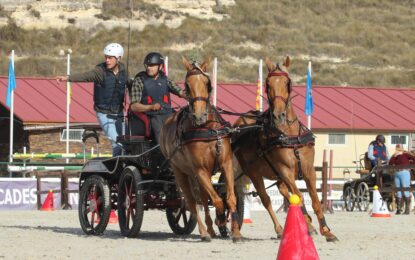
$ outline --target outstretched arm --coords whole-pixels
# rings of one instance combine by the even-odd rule
[[[95,67],[95,69],[87,72],[69,75],[70,76],[59,76],[55,77],[55,78],[58,83],[63,82],[69,81],[74,82],[103,82],[104,78],[104,73],[102,69],[98,67]]]

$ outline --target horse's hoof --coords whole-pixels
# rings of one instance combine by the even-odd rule
[[[229,231],[226,226],[225,226],[220,227],[219,225],[219,228],[218,226],[221,237],[226,238],[224,237],[228,237]]]
[[[336,237],[337,236],[332,235],[331,236],[327,236],[326,239],[327,242],[336,242],[340,240]]]
[[[237,243],[242,242],[242,237],[232,237],[232,241],[233,243]]]
[[[282,235],[284,235],[282,233],[278,233],[277,236],[278,241],[279,240],[282,239]]]
[[[205,236],[201,237],[202,242],[211,242],[211,237],[209,236]]]

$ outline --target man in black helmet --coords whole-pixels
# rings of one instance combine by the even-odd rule
[[[142,71],[137,74],[131,84],[129,91],[131,104],[130,109],[136,113],[145,113],[149,119],[151,124],[152,139],[158,144],[160,130],[165,120],[173,111],[171,105],[170,92],[180,97],[185,98],[186,96],[183,90],[172,81],[163,73],[164,59],[160,53],[152,52],[145,57],[144,62],[145,71]]]
[[[370,143],[368,149],[368,158],[370,159],[372,166],[373,167],[377,165],[377,162],[378,158],[383,161],[388,161],[389,157],[388,151],[386,146],[385,143],[385,137],[382,135],[377,135],[375,140]]]

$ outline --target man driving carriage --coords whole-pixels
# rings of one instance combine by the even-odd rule
[[[389,157],[388,151],[386,146],[385,143],[385,137],[382,135],[377,135],[375,140],[370,143],[368,149],[368,158],[369,158],[371,162],[372,168],[377,165],[378,158],[379,159],[383,161],[388,161]]]
[[[152,52],[145,57],[144,62],[145,71],[139,72],[134,78],[129,90],[131,104],[130,108],[133,113],[140,118],[144,118],[144,120],[149,120],[151,127],[151,138],[155,143],[159,143],[159,138],[160,130],[165,120],[173,111],[171,105],[170,92],[180,97],[185,98],[185,92],[163,73],[164,59],[160,53]]]

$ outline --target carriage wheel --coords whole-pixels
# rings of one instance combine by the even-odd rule
[[[142,225],[144,209],[144,199],[143,188],[142,184],[138,184],[143,180],[137,168],[133,166],[127,166],[123,171],[120,178],[119,185],[117,205],[119,224],[122,235],[128,237],[136,237],[138,234]]]
[[[359,183],[356,189],[356,202],[359,210],[362,211],[367,211],[369,207],[370,201],[370,194],[368,185],[364,182],[360,182],[362,183]]]
[[[193,214],[187,209],[186,204],[184,198],[181,199],[181,204],[180,208],[167,208],[166,210],[166,214],[168,222],[169,225],[173,232],[178,235],[188,235],[192,233],[195,228],[197,224],[197,220]]]
[[[110,199],[110,190],[107,181],[100,176],[94,175],[87,178],[83,184],[80,190],[79,199],[79,204],[78,211],[81,227],[84,232],[89,235],[98,235],[102,234],[105,230],[109,220],[111,208]]]
[[[351,186],[347,186],[344,191],[343,198],[345,205],[346,211],[353,211],[355,204],[355,196],[353,188]]]

